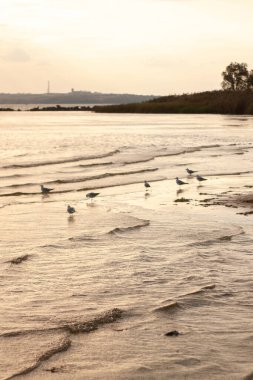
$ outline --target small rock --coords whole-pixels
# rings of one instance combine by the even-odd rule
[[[165,336],[177,336],[181,334],[176,330],[172,330],[174,331],[170,331],[166,333],[165,332]]]

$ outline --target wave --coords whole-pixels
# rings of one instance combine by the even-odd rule
[[[201,287],[201,288],[185,294],[178,297],[180,298],[184,298],[194,295],[204,294],[206,292],[210,290],[212,290],[216,288],[216,285],[214,284],[210,284],[212,285],[208,285]]]
[[[98,240],[99,236],[83,235],[82,236],[72,237],[68,238],[68,240],[73,242],[86,241],[93,241]],[[102,234],[101,236],[103,236]]]
[[[55,249],[62,248],[60,249],[64,248],[60,245],[58,244],[45,244],[47,245],[42,245],[38,247],[41,248],[51,248]]]
[[[20,371],[15,373],[9,377],[5,378],[5,380],[10,380],[16,377],[21,376],[22,376],[31,372],[37,368],[45,361],[49,359],[54,355],[61,352],[67,351],[71,345],[71,341],[69,337],[67,336],[66,336],[60,340],[56,346],[50,348],[42,354],[37,358],[36,358],[34,363]]]
[[[27,254],[20,256],[12,259],[5,262],[6,263],[17,264],[15,265],[22,263],[23,261],[27,261],[28,259],[31,255]]]
[[[154,157],[150,157],[152,158],[141,159],[133,161],[128,161],[121,163],[124,165],[128,165],[142,163],[153,161],[156,158]]]
[[[72,323],[72,322],[63,323],[62,325],[54,327],[41,329],[27,330],[22,330],[7,332],[0,334],[0,337],[8,338],[10,337],[25,336],[31,334],[38,334],[46,332],[55,331],[61,331],[71,333],[73,334],[83,332],[87,333],[96,330],[99,326],[104,324],[111,323],[122,317],[123,310],[117,308],[113,308],[100,314],[89,320],[81,321]]]
[[[11,192],[13,193],[8,193],[0,194],[0,197],[24,196],[41,195],[45,197],[50,195],[46,194],[43,194],[40,192]],[[55,191],[52,193],[50,194],[55,194],[68,193],[74,191],[72,190],[63,190],[59,191]],[[35,202],[29,202],[32,203],[37,203]],[[21,204],[23,203],[19,203],[17,204]]]
[[[1,209],[2,209],[6,207],[13,205],[11,204],[3,204],[5,205],[1,205],[0,208]]]
[[[6,169],[25,168],[29,168],[43,166],[60,164],[69,163],[87,160],[103,158],[112,156],[120,152],[118,149],[106,153],[98,155],[82,156],[81,156],[70,158],[49,161],[45,161],[30,163],[15,164],[3,166],[2,168]]]
[[[196,152],[201,150],[204,149],[220,147],[222,145],[217,144],[213,144],[211,145],[204,145],[196,147],[190,147],[185,149],[181,151],[173,152],[171,152],[156,154],[155,157],[160,157],[173,156],[182,155],[184,154]]]
[[[0,194],[0,197],[17,196],[28,195],[35,195],[39,193],[35,193],[19,192],[11,192],[13,193],[8,193]]]
[[[143,220],[142,223],[133,226],[123,227],[117,227],[108,232],[107,233],[107,234],[112,235],[116,235],[121,233],[125,233],[129,231],[132,231],[137,230],[141,228],[149,225],[150,223],[150,221],[148,220]]]
[[[239,231],[234,233],[229,234],[220,236],[213,239],[201,241],[191,243],[187,246],[193,247],[198,246],[209,246],[215,244],[229,242],[235,237],[239,235],[241,235],[245,233],[243,229],[239,227]]]
[[[0,180],[5,179],[9,179],[14,178],[12,179],[18,178],[27,177],[27,174],[12,174],[14,175],[0,176]]]
[[[55,180],[47,182],[45,183],[48,184],[66,184],[70,183],[87,182],[87,181],[100,179],[117,176],[124,176],[128,175],[137,174],[148,172],[153,172],[158,170],[158,168],[150,168],[146,169],[136,170],[133,171],[119,172],[105,173],[92,176],[87,176],[85,177],[59,180]]]
[[[122,317],[123,312],[121,309],[115,308],[114,308],[96,317],[95,317],[89,321],[73,323],[64,325],[63,328],[65,329],[72,334],[74,334],[82,332],[88,333],[95,330],[101,325],[102,325],[114,322]]]
[[[148,169],[144,169],[131,171],[119,172],[105,173],[92,176],[88,176],[84,177],[67,179],[58,179],[50,181],[45,182],[45,185],[66,184],[84,182],[112,177],[119,176],[123,176],[135,174],[141,174],[141,173],[157,171],[159,169],[157,168],[152,168]],[[40,183],[24,183],[22,184],[15,184],[7,186],[0,187],[0,189],[17,188],[36,186],[40,187]],[[31,193],[18,192],[14,193],[11,194],[15,195],[36,194],[38,193]],[[54,193],[60,192],[58,191],[54,191]],[[41,193],[39,190],[38,194]],[[60,191],[63,192],[67,192],[65,191]],[[6,196],[4,195],[0,195],[1,196]]]
[[[154,309],[154,310],[152,311],[157,312],[173,313],[177,311],[183,307],[179,304],[180,303],[176,301],[171,303],[170,303],[164,306],[159,307]]]
[[[71,193],[76,191],[77,192],[92,191],[90,190],[110,188],[121,186],[126,186],[136,184],[143,183],[143,180],[137,180],[135,181],[130,181],[126,183],[121,183],[102,185],[93,186],[89,186],[82,188],[76,189],[60,190],[58,191],[54,190],[51,194],[50,192],[51,195],[56,194]],[[42,195],[41,192],[13,192],[11,193],[6,193],[0,194],[0,197],[7,197],[22,196],[26,196],[41,195],[45,197],[50,197],[50,195]],[[168,179],[164,177],[156,180],[152,180],[152,182],[164,181]],[[13,206],[13,204],[9,204],[7,205],[2,206],[4,207],[9,206]],[[153,169],[151,170],[145,170],[145,172],[148,171],[154,171]],[[14,204],[25,204],[21,202],[17,203]],[[38,203],[36,202],[28,202],[31,203]],[[57,202],[55,201],[49,201],[52,202]]]
[[[77,165],[77,167],[86,168],[98,166],[114,165],[113,164],[115,163],[111,161],[109,162],[94,163],[90,164],[81,164]]]
[[[0,187],[0,189],[16,188],[23,187],[27,187],[36,185],[39,186],[40,184],[29,182],[30,183],[14,184]]]
[[[122,227],[117,227],[105,233],[103,233],[96,235],[84,235],[75,237],[71,237],[67,239],[70,241],[75,241],[73,242],[84,241],[92,241],[97,240],[102,237],[107,236],[113,235],[117,236],[118,234],[122,234],[127,232],[137,230],[150,224],[150,221],[148,220],[143,220],[139,223],[137,224],[132,226]]]
[[[248,174],[253,173],[253,171],[242,171],[238,172],[232,172],[228,173],[226,172],[224,173],[220,172],[222,173],[218,173],[206,174],[210,177],[217,176],[230,176],[237,175]]]
[[[197,289],[185,294],[179,295],[176,301],[168,300],[162,302],[167,304],[163,306],[158,307],[153,310],[154,312],[171,313],[177,312],[180,310],[187,309],[193,307],[198,307],[211,304],[209,303],[214,301],[214,299],[212,291],[216,289],[215,284],[210,284]],[[232,296],[227,292],[225,293],[215,293],[215,297],[219,299],[222,297]],[[222,302],[217,300],[216,300],[216,302]],[[207,294],[211,292],[211,294]]]
[[[31,372],[37,368],[45,361],[49,359],[56,354],[66,351],[70,348],[72,341],[71,343],[70,334],[89,333],[97,329],[105,324],[112,323],[121,318],[123,313],[123,310],[117,308],[113,308],[89,320],[71,323],[63,323],[61,326],[44,329],[14,331],[1,334],[0,335],[1,338],[6,338],[19,337],[26,336],[30,334],[38,334],[39,337],[42,333],[56,331],[65,333],[64,337],[59,340],[57,344],[47,349],[44,353],[40,355],[35,359],[34,363],[5,378],[5,380],[10,380],[16,378],[14,377],[22,376]]]
[[[133,181],[130,181],[126,183],[120,183],[104,185],[95,186],[90,186],[85,188],[81,188],[74,191],[80,192],[93,190],[98,189],[111,188],[121,186],[126,186],[135,184],[139,184],[142,183],[143,185],[143,180],[137,180]],[[168,180],[167,179],[166,177],[163,177],[158,179],[150,181],[151,182],[156,182]],[[149,171],[151,170],[147,170],[145,171]]]

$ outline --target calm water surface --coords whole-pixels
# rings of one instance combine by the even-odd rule
[[[253,143],[252,139],[253,117],[195,115],[112,115],[75,112],[18,112],[0,113],[0,246],[1,250],[0,289],[1,310],[0,317],[0,379],[20,378],[29,379],[241,379],[253,371],[252,357],[253,347],[253,277],[253,243],[252,214],[247,217],[238,214],[238,209],[219,206],[204,207],[201,201],[223,193],[237,194],[249,193],[252,183]],[[196,180],[186,175],[185,167],[190,167],[208,179],[201,187]],[[100,193],[94,202],[87,201],[85,196],[90,190]],[[40,194],[40,183],[54,189],[48,196]],[[174,177],[178,177],[189,183],[179,190]],[[68,204],[76,208],[77,213],[71,218],[66,211]],[[180,331],[180,336],[171,337],[164,334],[174,330]],[[151,187],[147,192],[143,184],[144,180],[150,181]],[[189,202],[174,202],[183,197]]]

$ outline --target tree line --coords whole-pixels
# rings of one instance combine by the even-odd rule
[[[252,91],[253,89],[253,70],[248,71],[248,65],[245,63],[243,63],[231,62],[222,73],[223,80],[221,84],[223,90],[234,91],[245,91],[249,90]]]

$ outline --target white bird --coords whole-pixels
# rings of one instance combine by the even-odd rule
[[[51,191],[55,189],[44,187],[44,185],[41,185],[41,191],[43,194],[47,194]]]
[[[147,189],[151,187],[151,186],[146,180],[144,183],[145,188]]]
[[[196,175],[196,179],[200,182],[208,180],[207,179],[199,175]]]
[[[180,186],[185,184],[189,184],[181,180],[177,177],[176,178],[176,183]]]
[[[194,174],[192,173],[198,172],[193,170],[192,170],[188,168],[186,168],[187,173],[190,175]]]
[[[76,212],[75,208],[70,206],[69,204],[67,207],[67,212],[71,215],[75,213]]]

